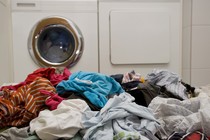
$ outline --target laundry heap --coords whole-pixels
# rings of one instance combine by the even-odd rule
[[[41,68],[28,75],[24,81],[13,85],[6,85],[1,87],[0,102],[0,140],[30,140],[34,139],[51,140],[61,139],[76,140],[123,140],[127,139],[136,140],[173,140],[182,138],[195,140],[206,139],[210,136],[210,96],[210,88],[206,87],[195,88],[185,82],[175,73],[165,70],[155,69],[145,77],[133,71],[122,74],[105,75],[101,73],[80,71],[72,73],[66,68],[58,74],[55,68]]]

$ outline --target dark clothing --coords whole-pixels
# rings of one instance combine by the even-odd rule
[[[94,105],[84,96],[82,96],[82,95],[75,92],[67,91],[69,92],[66,92],[63,94],[58,95],[64,98],[73,99],[80,99],[85,101],[91,109],[93,111],[99,111],[100,109]]]

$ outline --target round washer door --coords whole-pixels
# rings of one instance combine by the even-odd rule
[[[34,61],[39,65],[43,67],[71,67],[77,63],[82,55],[83,51],[83,37],[78,27],[71,21],[61,17],[49,17],[40,21],[33,27],[31,32],[29,36],[28,45],[28,49],[31,56]]]

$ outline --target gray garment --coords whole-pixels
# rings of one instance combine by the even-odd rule
[[[151,110],[145,107],[137,105],[134,101],[133,103],[134,99],[130,94],[126,93],[123,93],[118,96],[114,96],[113,98],[109,99],[106,105],[102,108],[100,112],[97,112],[85,111],[83,116],[82,117],[82,124],[84,128],[88,128],[83,138],[85,140],[99,140],[97,139],[104,140],[109,140],[114,138],[112,137],[123,130],[125,130],[125,132],[138,132],[141,137],[143,138],[145,133],[140,133],[142,132],[146,132],[143,130],[145,130],[153,135],[158,131],[160,125],[154,117]],[[132,118],[136,118],[134,120],[130,119]],[[152,138],[148,138],[150,139],[152,140]],[[115,123],[120,123],[118,124]]]
[[[174,95],[179,97],[183,99],[188,99],[188,97],[186,93],[186,87],[181,83],[181,79],[178,75],[178,74],[171,72],[167,70],[163,70],[153,69],[153,71],[151,73],[147,74],[146,79],[147,80],[150,82],[155,84],[159,86],[165,86],[167,90],[168,91],[174,94]]]
[[[0,133],[0,140],[24,140],[28,138],[29,136],[29,135],[28,131],[29,127],[19,128],[21,129],[14,127],[12,127]]]
[[[149,140],[148,138],[142,135],[139,135],[141,134],[137,131],[142,131],[137,129],[139,129],[141,124],[141,120],[137,117],[139,116],[132,115],[131,116],[127,116],[129,117],[113,120],[113,127],[115,134],[114,139],[117,140],[125,140],[129,138],[129,139],[136,140],[140,140],[144,139],[145,140]],[[118,138],[118,134],[122,134],[123,132],[124,136],[125,137],[122,137]]]
[[[208,85],[201,86],[195,89],[195,91],[197,94],[197,96],[201,94],[199,93],[205,94],[204,97],[206,95],[210,97],[210,84],[206,84]]]
[[[165,139],[169,137],[174,131],[177,132],[183,132],[187,133],[189,132],[193,132],[197,130],[202,130],[208,137],[210,134],[210,104],[210,98],[208,97],[197,97],[186,100],[181,101],[176,99],[157,97],[153,99],[148,108],[152,109],[156,118],[157,118],[161,125],[161,128],[158,133],[159,134],[161,139]]]

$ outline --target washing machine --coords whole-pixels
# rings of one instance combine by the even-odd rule
[[[181,45],[182,21],[182,0],[99,0],[99,42],[100,72],[105,74],[122,73],[131,72],[129,71],[133,70],[145,76],[149,73],[154,69],[167,69],[181,75],[182,65],[182,49]]]
[[[11,2],[13,43],[13,62],[14,82],[21,82],[31,73],[35,70],[41,67],[54,67],[60,69],[68,67],[71,72],[80,71],[80,70],[85,71],[98,72],[98,25],[97,0],[12,0]]]

